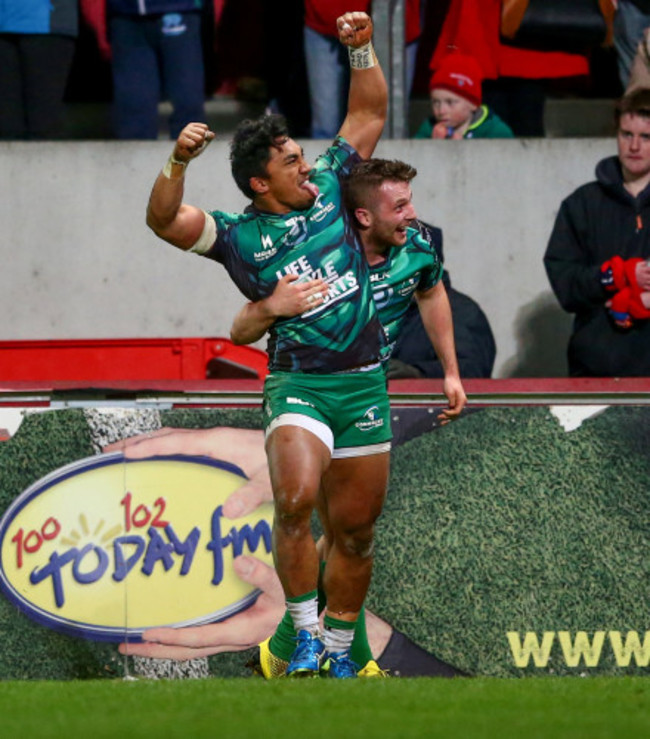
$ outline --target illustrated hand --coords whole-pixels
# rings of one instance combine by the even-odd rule
[[[368,43],[372,39],[373,26],[371,18],[364,12],[359,11],[355,12],[348,12],[339,17],[336,22],[339,35],[339,39],[342,44],[354,48],[358,48]]]
[[[127,458],[134,459],[177,454],[205,456],[233,463],[242,469],[249,480],[230,495],[223,507],[224,516],[231,519],[245,515],[253,511],[263,503],[273,499],[267,461],[264,446],[264,431],[226,427],[217,427],[206,429],[177,429],[165,427],[156,431],[136,436],[104,446],[104,452],[122,451]]]
[[[291,317],[305,312],[314,308],[322,303],[328,291],[328,284],[320,278],[306,281],[299,281],[299,277],[294,274],[286,274],[279,280],[272,294],[268,299],[270,312],[279,317]]]
[[[451,421],[456,419],[461,413],[467,402],[467,398],[463,387],[459,377],[445,377],[443,384],[443,390],[448,400],[449,404],[448,408],[443,409],[438,418],[442,426]]]
[[[187,162],[199,156],[207,146],[215,137],[215,133],[208,128],[207,124],[197,122],[186,125],[180,133],[175,144],[173,155],[176,160]]]
[[[393,627],[385,621],[367,609],[365,612],[368,642],[373,656],[376,660],[380,657],[386,648],[393,632]]]
[[[224,652],[237,652],[253,647],[271,635],[284,614],[285,606],[284,594],[278,577],[273,568],[251,556],[239,556],[233,560],[234,571],[243,580],[261,590],[261,594],[251,607],[218,623],[183,628],[159,627],[144,631],[142,643],[124,643],[119,645],[120,654],[162,659],[186,660],[204,657]]]

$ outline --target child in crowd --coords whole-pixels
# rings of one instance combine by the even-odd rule
[[[513,133],[509,126],[485,105],[482,105],[482,85],[483,73],[477,61],[472,57],[453,51],[443,59],[438,69],[434,71],[430,83],[430,93],[433,115],[424,121],[416,133],[414,138],[444,138],[459,139],[482,138],[513,138]]]

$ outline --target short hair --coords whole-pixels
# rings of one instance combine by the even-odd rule
[[[620,127],[620,121],[623,115],[628,114],[637,116],[650,120],[650,89],[641,89],[624,96],[617,102],[614,113],[616,128]]]
[[[287,122],[283,115],[276,114],[266,114],[254,120],[246,119],[239,123],[235,131],[230,147],[231,172],[238,187],[248,198],[254,199],[255,193],[250,186],[250,178],[255,177],[263,177],[267,175],[266,167],[271,157],[271,148],[278,148],[279,142],[284,142],[289,136]]]
[[[365,208],[369,206],[375,192],[386,181],[410,183],[417,174],[417,169],[402,161],[374,158],[360,162],[354,166],[345,180],[343,190],[345,206],[352,215],[357,208]]]

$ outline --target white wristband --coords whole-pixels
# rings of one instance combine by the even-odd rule
[[[378,61],[371,40],[367,43],[359,48],[348,47],[350,65],[351,69],[368,69],[377,65]]]
[[[165,165],[162,170],[163,175],[169,179],[172,179],[171,174],[172,165],[182,165],[183,169],[182,174],[183,177],[188,163],[189,162],[176,159],[172,153],[168,159]]]

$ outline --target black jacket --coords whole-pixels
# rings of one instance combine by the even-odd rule
[[[544,262],[551,285],[562,307],[568,312],[576,314],[568,349],[569,371],[571,376],[613,377],[650,376],[650,321],[637,321],[631,329],[622,329],[615,326],[604,303],[612,296],[606,292],[599,281],[601,264],[617,254],[624,259],[635,257],[650,258],[650,185],[636,199],[624,189],[620,165],[617,156],[601,160],[596,169],[597,180],[582,186],[562,202],[544,257]]]

